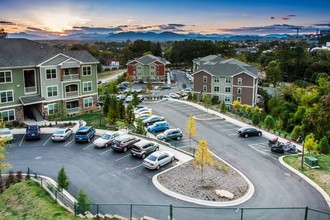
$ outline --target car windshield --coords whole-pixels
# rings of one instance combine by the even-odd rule
[[[38,132],[38,129],[29,129],[29,132]]]
[[[157,157],[153,155],[149,155],[148,158],[148,160],[152,161],[156,161],[157,159]]]
[[[63,134],[65,132],[62,130],[58,131],[55,131],[54,135],[55,134]]]
[[[88,133],[85,131],[79,131],[81,132],[77,132],[76,135],[86,135]]]
[[[107,140],[109,140],[111,137],[111,135],[107,134],[103,134],[101,138]]]

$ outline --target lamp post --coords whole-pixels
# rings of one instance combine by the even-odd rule
[[[301,165],[301,169],[304,169],[304,142],[302,136],[299,136],[297,140],[299,143],[302,143],[302,156]]]

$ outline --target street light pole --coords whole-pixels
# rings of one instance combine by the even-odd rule
[[[304,142],[302,137],[300,135],[297,140],[299,143],[302,143],[302,154],[301,165],[301,169],[304,169]]]

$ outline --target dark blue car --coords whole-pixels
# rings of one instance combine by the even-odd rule
[[[95,133],[95,129],[93,127],[89,126],[82,126],[84,127],[80,127],[76,132],[75,137],[75,141],[78,142],[90,142],[93,137],[94,137]]]
[[[35,139],[39,139],[41,138],[41,134],[40,127],[39,125],[28,125],[26,129],[25,139],[28,140]]]

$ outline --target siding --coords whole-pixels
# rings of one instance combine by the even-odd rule
[[[194,81],[193,87],[194,85],[194,91],[197,92],[203,92],[210,93],[211,91],[211,84],[212,76],[209,74],[203,71],[197,73],[193,75]],[[207,90],[205,91],[203,91],[203,86],[206,85],[207,85]],[[204,82],[203,79],[205,75],[207,78],[207,82]]]
[[[252,105],[253,106],[255,102],[254,100],[255,98],[255,89],[253,86],[254,81],[255,83],[255,78],[252,77],[247,74],[243,73],[236,75],[233,78],[233,102],[235,99],[236,101],[238,97],[241,97],[241,103],[244,104]],[[241,78],[242,80],[242,84],[240,85],[238,85],[238,78]],[[241,88],[241,94],[238,94],[237,92],[238,88]]]

